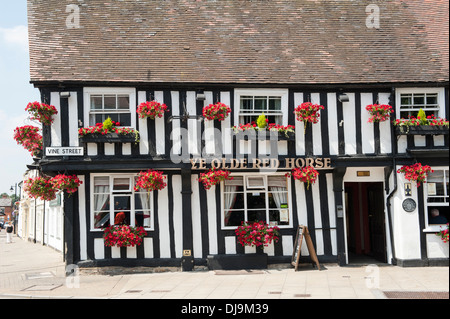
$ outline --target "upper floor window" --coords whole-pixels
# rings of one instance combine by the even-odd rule
[[[270,123],[274,123],[282,125],[287,125],[287,90],[265,89],[239,89],[235,91],[235,100],[239,108],[236,114],[235,122],[239,124],[247,124],[257,120],[258,117],[263,113]]]
[[[420,109],[424,110],[427,116],[433,115],[436,117],[444,117],[444,90],[439,88],[402,88],[397,90],[397,110],[398,118],[416,117]]]
[[[135,116],[133,116],[135,111],[135,89],[123,88],[85,88],[85,119],[86,123],[85,126],[93,126],[104,121],[109,117],[114,121],[120,123],[120,126],[135,127]]]

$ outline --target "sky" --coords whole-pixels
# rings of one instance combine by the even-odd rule
[[[29,125],[39,126],[27,119],[28,115],[25,109],[29,102],[40,101],[40,92],[30,84],[27,24],[27,13],[26,0],[0,0],[0,125],[0,193],[14,194],[14,190],[10,191],[11,186],[15,187],[23,179],[23,175],[27,169],[26,165],[33,162],[31,154],[13,140],[14,129],[18,126]],[[19,186],[16,193],[19,194]]]

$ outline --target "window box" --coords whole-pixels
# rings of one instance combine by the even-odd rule
[[[85,136],[80,137],[80,142],[85,143],[131,143],[136,142],[136,135],[133,133],[129,134],[107,133],[108,134],[92,133],[94,134],[89,134]]]
[[[295,140],[295,133],[293,132],[288,132],[287,135],[283,133],[279,133],[278,136],[278,140],[282,140],[293,141]]]
[[[288,131],[284,132],[284,131],[277,132],[273,130],[271,131],[263,129],[260,130],[256,129],[246,129],[238,128],[234,127],[233,130],[236,137],[246,140],[250,140],[254,136],[255,140],[271,140],[271,135],[273,134],[278,137],[276,139],[279,141],[295,141],[295,131]],[[250,131],[255,131],[253,132]]]
[[[395,131],[396,135],[448,135],[449,133],[449,127],[445,126],[418,125],[420,126],[397,126],[395,127]]]

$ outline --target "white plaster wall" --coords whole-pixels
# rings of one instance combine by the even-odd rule
[[[418,207],[418,194],[416,184],[417,183],[411,182],[412,196],[408,197],[406,196],[404,191],[405,183],[410,183],[404,177],[401,173],[397,174],[398,180],[398,188],[396,193],[394,194],[392,202],[393,228],[393,232],[396,257],[403,260],[414,259],[421,259],[420,246],[420,236],[421,230],[419,226]],[[412,212],[406,212],[401,205],[406,198],[412,198],[417,204],[416,209]],[[397,171],[402,166],[398,166],[394,169]]]

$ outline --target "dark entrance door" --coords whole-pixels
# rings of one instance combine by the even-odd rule
[[[346,218],[347,228],[347,239],[349,255],[349,262],[365,261],[370,262],[366,257],[373,258],[380,262],[387,262],[385,228],[385,221],[383,183],[379,182],[366,182],[364,183],[345,183]]]

